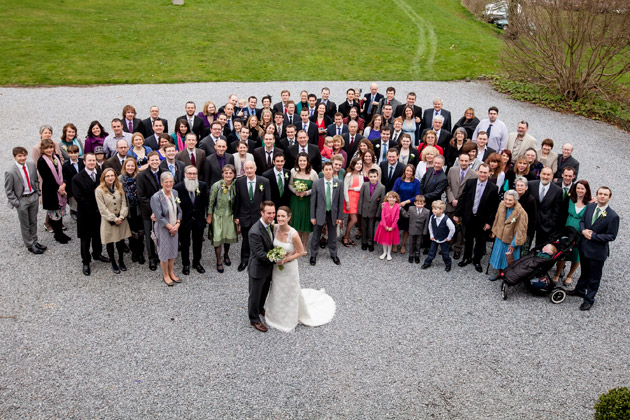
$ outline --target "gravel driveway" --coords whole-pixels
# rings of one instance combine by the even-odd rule
[[[497,106],[511,133],[522,118],[530,122],[530,133],[539,140],[553,138],[558,152],[563,142],[573,142],[581,176],[594,186],[607,185],[613,189],[612,205],[622,216],[620,235],[612,247],[597,302],[591,312],[579,312],[580,298],[570,298],[558,306],[515,287],[507,301],[500,300],[499,283],[491,283],[470,266],[445,275],[441,261],[425,272],[396,253],[393,263],[382,262],[375,253],[340,247],[341,267],[336,267],[323,251],[314,269],[301,259],[301,286],[325,289],[337,302],[337,314],[331,324],[317,328],[298,327],[293,335],[273,331],[263,334],[251,329],[246,314],[247,276],[231,265],[222,276],[213,269],[215,260],[208,242],[203,243],[206,275],[192,274],[174,288],[165,288],[158,273],[133,263],[129,272],[114,276],[108,264],[94,263],[91,277],[82,276],[77,238],[62,247],[40,226],[40,241],[50,247],[44,256],[33,256],[23,248],[15,212],[2,205],[0,212],[5,240],[0,242],[2,276],[0,280],[0,418],[253,418],[351,418],[582,419],[591,417],[598,394],[630,383],[629,291],[625,261],[630,250],[624,208],[630,206],[628,183],[630,135],[606,124],[513,101],[478,82],[382,82],[379,90],[393,84],[402,100],[407,91],[416,91],[419,105],[426,109],[434,96],[441,96],[455,123],[467,106],[473,106],[482,120],[491,104]],[[347,87],[369,88],[368,82],[225,83],[0,89],[0,143],[4,151],[0,169],[4,171],[12,164],[11,148],[20,144],[30,149],[38,140],[38,125],[53,124],[57,140],[65,122],[75,122],[83,139],[90,121],[97,118],[106,126],[130,102],[144,119],[151,105],[157,104],[172,126],[189,99],[201,107],[207,99],[222,105],[230,94],[280,97],[280,89],[287,87],[296,98],[301,88],[318,92],[325,85],[331,88],[333,101],[341,103]],[[68,219],[69,232],[75,237],[75,223]],[[238,262],[238,245],[230,254]]]

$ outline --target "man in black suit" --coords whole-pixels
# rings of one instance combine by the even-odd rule
[[[487,146],[488,140],[488,134],[484,131],[479,131],[477,139],[477,156],[483,163],[491,154],[496,152],[495,149],[491,148]]]
[[[185,106],[185,110],[186,114],[178,118],[183,118],[187,121],[189,126],[189,130],[196,134],[198,139],[204,138],[204,125],[203,120],[199,117],[195,115],[196,107],[195,103],[191,101],[188,101]]]
[[[421,124],[422,114],[422,108],[416,105],[415,106],[416,98],[416,94],[413,92],[409,92],[407,95],[405,104],[398,105],[394,112],[394,116],[397,117],[402,116],[404,119],[403,111],[406,106],[411,106],[414,112],[415,120],[416,124]]]
[[[166,129],[165,128],[165,121],[161,119],[157,118],[153,121],[152,134],[144,138],[145,140],[144,145],[150,148],[155,151],[156,151],[160,148],[159,143],[159,138],[161,134],[165,133]]]
[[[402,176],[404,169],[404,165],[398,161],[399,154],[398,149],[394,148],[390,148],[387,152],[387,161],[381,162],[379,165],[381,169],[381,182],[386,188],[386,192],[392,191],[396,179]]]
[[[149,268],[154,272],[157,268],[157,263],[158,259],[154,243],[151,238],[152,224],[151,216],[153,212],[150,205],[150,199],[160,188],[160,182],[159,180],[161,172],[160,167],[160,157],[158,153],[154,151],[147,155],[149,167],[139,173],[136,179],[138,203],[139,208],[143,221],[147,254],[149,261]]]
[[[222,135],[223,128],[220,122],[214,120],[210,127],[210,134],[202,139],[199,143],[199,148],[205,151],[207,157],[214,153],[215,153],[215,147],[217,140],[221,139],[227,142],[226,137]],[[203,180],[207,181],[206,179]]]
[[[297,133],[297,144],[290,148],[288,152],[285,156],[287,156],[287,168],[293,168],[299,153],[303,152],[308,154],[312,169],[319,173],[322,168],[321,154],[317,146],[308,143],[308,135],[302,130]]]
[[[230,104],[233,106],[231,107],[236,107],[238,102],[238,96],[235,94],[230,94],[228,97],[228,99],[225,105],[221,106],[217,111],[217,113],[225,113],[225,107],[228,105],[226,104]]]
[[[77,203],[77,235],[80,239],[81,244],[80,248],[83,267],[83,274],[89,276],[91,272],[90,267],[91,259],[98,260],[105,262],[110,262],[110,259],[102,254],[102,246],[100,234],[100,228],[101,218],[95,196],[95,190],[100,184],[101,171],[97,170],[96,159],[93,153],[88,153],[84,155],[84,169],[72,178],[72,189],[73,195]],[[90,255],[90,244],[93,252]]]
[[[160,164],[160,168],[162,172],[169,171],[173,175],[174,179],[174,183],[178,183],[184,180],[185,167],[184,163],[176,159],[177,151],[175,145],[171,143],[165,147],[165,158]]]
[[[315,118],[317,114],[316,108],[317,104],[317,96],[312,93],[308,95],[308,106],[307,110],[309,114],[309,118]]]
[[[153,125],[156,119],[161,119],[163,123],[163,132],[168,132],[168,123],[166,119],[159,117],[159,107],[155,106],[151,106],[150,111],[150,117],[143,120],[142,119],[142,123],[144,131],[143,136],[144,134],[145,139],[154,134]]]
[[[466,181],[455,210],[454,223],[461,221],[465,227],[465,240],[463,260],[457,266],[464,267],[472,262],[477,272],[483,272],[480,262],[486,250],[486,240],[490,232],[500,200],[498,193],[497,186],[489,180],[490,170],[489,166],[483,162],[477,170],[477,179],[470,179]]]
[[[263,332],[267,332],[267,327],[261,322],[260,315],[264,315],[264,307],[270,286],[273,263],[267,257],[267,253],[273,249],[273,233],[272,229],[275,216],[275,207],[273,202],[265,201],[260,206],[251,230],[248,230],[248,238],[247,242],[252,244],[252,251],[249,261],[249,268],[248,272],[249,284],[248,315],[252,326],[257,330]]]
[[[271,200],[273,201],[277,208],[281,206],[289,206],[291,194],[289,187],[290,172],[288,169],[284,169],[285,161],[284,153],[278,152],[273,159],[273,167],[264,172],[262,176],[269,180],[271,192]]]
[[[67,151],[69,159],[64,162],[62,166],[62,173],[64,182],[66,185],[67,198],[70,209],[70,213],[73,219],[77,220],[76,209],[76,201],[74,201],[72,191],[72,178],[85,168],[82,160],[78,158],[79,150],[78,146],[73,144],[67,147]]]
[[[107,168],[111,168],[115,171],[117,176],[121,174],[122,168],[124,162],[127,157],[127,153],[129,149],[129,147],[126,140],[119,140],[116,145],[116,152],[113,156],[106,160],[103,166],[103,169]]]
[[[575,169],[569,166],[565,166],[562,172],[562,176],[559,180],[554,183],[560,187],[562,191],[562,196],[558,218],[558,222],[560,226],[564,226],[566,222],[568,215],[568,206],[570,198],[570,191],[575,181]]]
[[[347,99],[343,103],[339,105],[338,110],[343,116],[343,118],[347,118],[349,114],[350,108],[356,108],[358,113],[360,113],[360,107],[359,103],[355,98],[355,90],[351,88],[346,91]]]
[[[580,222],[580,231],[583,236],[580,245],[580,251],[581,275],[575,289],[567,294],[581,296],[584,300],[580,307],[582,311],[590,310],[593,304],[600,285],[604,264],[609,254],[609,243],[615,240],[619,230],[619,215],[608,205],[613,193],[608,187],[600,187],[596,193],[596,203],[588,204]]]
[[[248,120],[251,116],[255,116],[260,119],[261,113],[261,109],[257,108],[257,100],[256,96],[250,96],[248,99],[248,103],[247,108],[244,109],[245,119]]]
[[[205,173],[204,178],[208,189],[210,189],[214,183],[222,179],[222,172],[225,164],[230,164],[234,165],[234,158],[232,154],[226,152],[227,150],[227,142],[220,138],[215,145],[215,152],[206,157],[204,168]]]
[[[296,125],[298,122],[300,118],[299,117],[296,113],[296,107],[295,103],[291,100],[287,101],[286,106],[287,111],[284,115],[284,125],[288,125],[291,124]]]
[[[434,117],[441,114],[444,118],[443,124],[443,128],[449,132],[451,132],[451,113],[443,108],[443,101],[439,98],[435,98],[433,101],[433,108],[425,110],[422,120],[422,130],[432,127],[432,122]]]
[[[421,181],[421,190],[425,198],[425,208],[431,208],[433,201],[440,200],[448,185],[448,179],[443,169],[445,160],[441,154],[434,157],[433,168],[428,168]]]
[[[329,118],[333,119],[337,112],[337,108],[336,104],[329,99],[330,93],[330,88],[324,87],[321,91],[321,98],[317,100],[317,104],[321,103],[323,102],[326,106],[326,114]]]
[[[376,159],[378,164],[382,163],[387,161],[387,153],[390,148],[395,148],[397,144],[390,139],[391,135],[391,131],[390,127],[386,126],[381,129],[381,137],[371,141],[373,145],[374,150]]]
[[[284,114],[277,112],[274,115],[274,122],[276,129],[275,137],[278,139],[282,138],[286,136],[286,126],[287,126],[284,122]]]
[[[579,170],[579,162],[572,155],[573,149],[573,145],[569,143],[565,143],[562,147],[562,153],[558,157],[558,163],[556,172],[554,175],[554,181],[559,180],[562,175],[562,172],[565,167],[573,167],[574,169],[575,178],[577,178]]]
[[[240,142],[245,141],[247,144],[248,149],[248,153],[253,154],[256,148],[256,142],[249,138],[250,130],[245,125],[239,128],[238,137],[234,131],[233,141],[229,143],[228,151],[234,155],[238,153],[237,149]]]
[[[342,135],[344,142],[344,148],[346,151],[348,158],[348,162],[346,162],[346,167],[354,155],[358,147],[359,142],[365,137],[358,133],[358,122],[353,120],[348,123],[348,133]]]
[[[274,114],[279,113],[283,115],[286,114],[287,110],[287,104],[290,98],[290,91],[285,89],[281,91],[281,102],[279,102],[273,105],[272,110]]]
[[[195,178],[203,182],[203,172],[206,156],[205,151],[196,147],[197,143],[196,135],[190,132],[186,134],[185,141],[185,149],[177,153],[176,160],[180,161],[186,166],[193,165],[197,170]]]
[[[436,132],[436,141],[437,145],[442,147],[445,151],[452,137],[451,133],[443,127],[444,118],[441,116],[434,116],[431,129],[424,129],[420,138],[424,140],[424,136],[428,130],[432,130]]]
[[[241,129],[245,126],[244,121],[240,118],[236,118],[233,122],[233,130],[227,136],[228,148],[229,150],[231,145],[236,142],[237,143],[242,139],[241,134]],[[246,138],[245,136],[245,140],[249,138],[249,129]],[[229,153],[233,153],[231,149]]]
[[[256,175],[262,175],[266,171],[273,168],[274,164],[274,158],[278,153],[282,153],[281,149],[274,147],[275,139],[274,135],[270,133],[265,133],[264,138],[264,146],[255,149],[253,154],[256,165]]]
[[[225,123],[223,132],[225,136],[229,138],[229,135],[234,131],[238,129],[236,126],[235,121],[238,119],[234,115],[235,107],[230,103],[226,104],[224,109],[225,119]],[[242,126],[242,118],[240,120]]]
[[[334,116],[334,123],[330,124],[326,129],[326,135],[332,137],[336,135],[342,135],[348,132],[348,126],[343,123],[343,115],[338,111]]]
[[[318,129],[316,124],[310,121],[309,116],[309,109],[303,108],[300,112],[300,120],[295,126],[297,131],[304,130],[308,135],[309,139],[309,143],[314,145],[318,145],[319,139]]]
[[[242,235],[241,260],[238,269],[239,272],[243,271],[247,266],[250,256],[249,231],[252,226],[258,219],[259,212],[261,203],[271,199],[271,189],[268,179],[261,176],[256,176],[256,164],[251,161],[245,161],[244,168],[246,175],[236,180],[235,184],[236,190],[236,196],[233,205],[234,222],[240,226],[240,230]]]
[[[200,263],[202,252],[203,235],[206,227],[206,217],[208,201],[208,190],[205,183],[198,180],[198,172],[195,166],[189,165],[184,168],[185,177],[182,182],[175,184],[174,188],[178,193],[180,200],[180,205],[182,212],[181,224],[179,230],[179,235],[182,263],[182,273],[186,275],[190,274],[190,264],[189,251],[192,232],[192,243],[193,253],[192,266],[198,273],[202,274],[206,271]]]
[[[553,174],[551,167],[546,167],[541,170],[539,180],[529,181],[529,192],[538,201],[537,216],[538,222],[536,228],[536,246],[543,244],[554,234],[559,227],[560,206],[562,202],[562,189],[552,182]]]
[[[133,134],[133,133],[138,132],[143,133],[144,129],[142,121],[138,118],[136,118],[136,112],[135,108],[131,105],[125,105],[122,112],[123,120],[123,131]]]
[[[286,136],[278,141],[278,147],[284,151],[285,155],[285,162],[286,160],[286,155],[291,147],[297,144],[297,139],[296,135],[297,131],[295,126],[291,125],[286,127],[285,132],[286,130]]]
[[[367,123],[369,123],[374,115],[377,113],[379,102],[385,97],[380,93],[378,93],[378,85],[375,83],[370,83],[370,92],[365,94],[363,100],[363,105],[362,116]]]

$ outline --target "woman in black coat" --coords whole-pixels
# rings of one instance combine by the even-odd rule
[[[528,179],[522,176],[518,176],[515,181],[515,189],[519,195],[519,202],[527,214],[528,215],[527,238],[521,249],[521,256],[526,255],[529,251],[536,228],[537,224],[537,200],[528,192]]]
[[[462,151],[463,146],[467,141],[468,137],[467,132],[463,127],[459,127],[453,131],[453,137],[447,145],[444,151],[445,163],[448,168],[452,167]]]
[[[40,156],[37,162],[37,168],[42,181],[41,187],[43,208],[47,210],[47,214],[50,224],[53,229],[55,240],[63,244],[67,243],[71,238],[63,233],[62,220],[65,213],[67,201],[66,185],[63,178],[62,163],[60,156],[55,153],[55,145],[52,140],[44,139],[40,145]]]
[[[480,121],[475,115],[473,108],[470,107],[465,110],[465,113],[463,117],[457,121],[453,128],[453,134],[454,136],[458,128],[464,128],[466,131],[468,139],[472,138],[474,132],[476,128]]]

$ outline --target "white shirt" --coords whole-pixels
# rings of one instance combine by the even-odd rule
[[[433,238],[434,242],[438,243],[442,243],[446,241],[451,240],[454,235],[455,231],[455,226],[451,220],[447,218],[446,224],[449,230],[449,234],[448,234],[446,239],[442,240],[439,240],[435,238],[433,231],[431,220],[429,220],[429,234],[431,238]],[[444,212],[439,218],[434,215],[431,216],[431,218],[435,219],[436,225],[439,226],[442,220],[445,216]]]
[[[278,177],[279,174],[282,180],[282,185],[284,189],[285,180],[283,171],[278,171],[274,165],[273,172],[274,170],[274,175],[277,181]]]
[[[24,188],[23,195],[27,195],[32,193],[33,192],[32,185],[32,181],[30,181],[32,179],[32,175],[25,164],[23,165],[19,164],[16,160],[15,165],[19,168],[19,172],[22,178]],[[25,168],[28,173],[29,181],[30,182],[27,182],[26,176],[23,168]],[[29,187],[29,183],[31,187],[30,189]]]
[[[91,171],[87,169],[85,169],[85,170],[88,175],[89,176],[97,181],[98,181],[97,174],[96,170]],[[92,176],[93,175],[95,176]]]

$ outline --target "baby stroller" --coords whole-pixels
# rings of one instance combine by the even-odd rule
[[[551,302],[555,304],[562,303],[566,297],[566,289],[555,284],[549,274],[558,261],[570,254],[576,245],[579,236],[576,230],[571,227],[564,227],[560,233],[553,236],[544,244],[538,245],[525,256],[516,261],[498,275],[498,280],[502,280],[501,285],[501,289],[503,300],[506,300],[508,295],[507,291],[509,286],[514,286],[524,281],[527,289],[534,294],[539,295],[549,295]],[[554,254],[545,259],[540,253],[544,247],[549,244],[553,245],[556,249]]]

